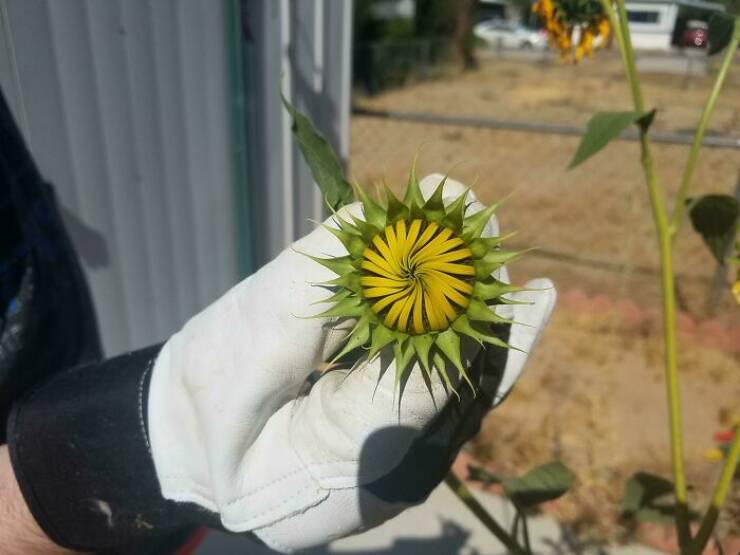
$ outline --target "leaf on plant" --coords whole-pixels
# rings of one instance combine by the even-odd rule
[[[508,497],[520,508],[529,508],[541,503],[559,498],[571,487],[574,481],[574,475],[564,464],[558,461],[553,461],[537,467],[518,478],[514,478],[503,481],[503,487]]]
[[[699,233],[716,260],[721,264],[730,253],[730,248],[735,238],[740,212],[740,206],[734,197],[727,195],[706,195],[695,199],[688,199],[687,202],[690,218],[694,229]]]
[[[314,179],[324,195],[326,201],[332,209],[337,210],[352,200],[352,188],[344,177],[342,168],[332,147],[313,125],[309,119],[292,105],[281,95],[283,103],[293,119],[292,132],[307,163]]]
[[[648,118],[649,114],[634,112],[599,112],[594,115],[588,123],[586,131],[570,164],[569,169],[579,165],[602,149],[611,141],[616,138],[631,125],[644,118]]]
[[[507,478],[499,474],[492,473],[482,468],[471,465],[468,465],[468,480],[478,481],[490,485],[503,483]]]
[[[675,514],[675,505],[673,498],[665,499],[665,497],[673,494],[673,482],[658,476],[644,472],[638,472],[631,477],[625,485],[622,506],[622,516],[630,518],[634,518],[641,521],[660,522],[672,519]]]
[[[739,24],[740,19],[731,15],[724,13],[714,13],[709,20],[708,33],[708,54],[712,55],[719,52],[725,48],[730,41],[735,30],[735,26]]]

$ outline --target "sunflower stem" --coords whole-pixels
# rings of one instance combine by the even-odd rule
[[[665,369],[669,419],[672,468],[676,506],[675,518],[679,544],[683,553],[691,540],[689,525],[687,491],[683,461],[681,408],[677,358],[675,290],[671,230],[666,212],[662,190],[655,169],[651,151],[651,145],[645,125],[639,125],[641,161],[650,200],[660,250],[665,352]],[[603,4],[612,22],[618,21],[619,32],[615,32],[615,36],[619,42],[635,110],[640,113],[645,113],[645,104],[640,86],[627,18],[624,0],[616,0],[617,18],[607,0]]]
[[[740,457],[740,425],[736,425],[734,431],[734,438],[731,444],[728,452],[718,481],[715,487],[710,506],[703,518],[698,532],[695,537],[688,550],[688,555],[700,555],[703,551],[715,527],[719,514],[725,503]]]
[[[505,530],[475,498],[467,486],[451,470],[445,478],[445,482],[459,499],[496,538],[512,553],[518,555],[527,555],[527,551],[519,545],[515,538],[512,538]]]
[[[676,199],[670,226],[671,235],[675,236],[685,210],[684,206],[687,195],[707,126],[714,110],[719,93],[723,85],[733,58],[737,50],[740,39],[740,24],[735,23],[732,39],[726,48],[722,64],[714,82],[713,87],[705,103],[695,134],[693,143],[682,176],[680,187]]]

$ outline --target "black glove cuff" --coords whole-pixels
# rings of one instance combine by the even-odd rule
[[[22,493],[36,521],[53,542],[70,549],[134,553],[149,552],[153,540],[198,524],[218,525],[217,516],[193,504],[172,502],[162,498],[148,442],[146,408],[152,367],[161,347],[160,345],[99,362],[65,371],[32,392],[14,406],[8,425],[8,439],[11,462]]]

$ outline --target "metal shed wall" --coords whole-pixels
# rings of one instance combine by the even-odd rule
[[[229,288],[250,268],[238,263],[238,247],[249,246],[253,252],[251,268],[266,261],[309,227],[308,218],[322,217],[321,199],[314,193],[310,177],[290,139],[289,122],[279,104],[280,84],[298,106],[309,110],[345,159],[348,151],[350,3],[339,0],[255,0],[215,2],[196,0],[64,0],[0,0],[0,82],[43,174],[55,185],[74,241],[80,251],[94,297],[106,353],[110,355],[165,339],[190,317]],[[247,15],[245,98],[234,99],[227,34],[229,7],[235,4]],[[247,133],[247,183],[235,178],[232,130],[243,123]],[[246,122],[234,122],[234,106],[246,101]],[[251,236],[236,235],[237,224]]]

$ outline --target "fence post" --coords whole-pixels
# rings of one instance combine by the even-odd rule
[[[714,316],[718,309],[724,293],[727,288],[726,276],[727,276],[728,265],[725,262],[718,264],[710,286],[709,293],[707,297],[707,311],[710,316]],[[734,195],[736,200],[740,203],[740,172],[739,170]],[[729,256],[734,248],[735,243],[734,239],[729,245],[725,255],[725,259]]]

